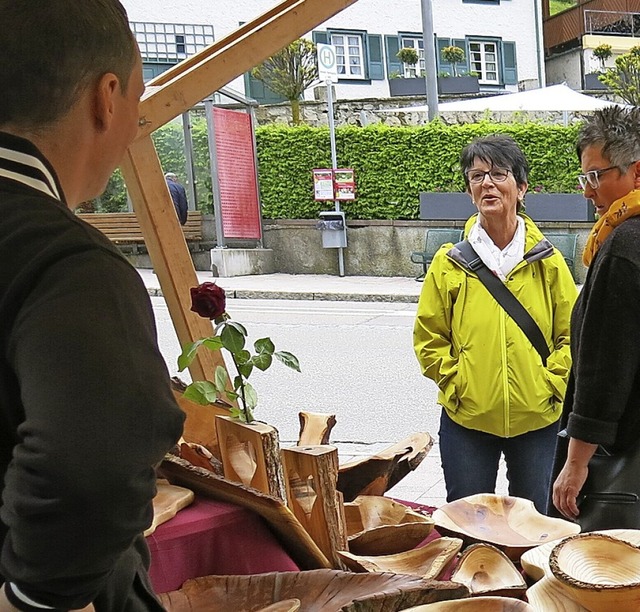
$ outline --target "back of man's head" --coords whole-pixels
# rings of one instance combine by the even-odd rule
[[[86,88],[96,83],[101,76],[107,73],[115,73],[125,91],[136,59],[135,40],[129,26],[125,9],[118,0],[0,0],[0,125],[29,130],[37,130],[51,125],[66,114]]]

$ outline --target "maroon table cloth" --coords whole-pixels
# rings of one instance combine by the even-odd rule
[[[150,578],[156,592],[161,593],[179,589],[186,580],[207,575],[244,575],[277,571],[295,571],[299,569],[273,535],[261,517],[251,511],[229,503],[214,501],[196,496],[194,502],[167,522],[160,525],[147,539],[151,555]]]

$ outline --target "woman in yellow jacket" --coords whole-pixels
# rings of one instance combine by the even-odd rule
[[[578,291],[562,256],[544,237],[533,221],[520,212],[527,187],[528,163],[513,138],[498,135],[476,139],[462,151],[461,162],[467,190],[479,212],[466,223],[465,234],[475,253],[518,299],[539,326],[550,353],[546,363],[519,326],[496,301],[469,266],[461,249],[447,244],[439,250],[429,268],[420,297],[414,329],[414,347],[424,375],[435,381],[439,388],[438,402],[443,406],[439,432],[441,456],[448,502],[477,493],[494,493],[500,456],[504,453],[510,494],[532,500],[539,511],[544,512],[559,419],[570,366],[569,335],[570,313]]]

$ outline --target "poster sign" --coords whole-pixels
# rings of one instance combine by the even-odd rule
[[[314,198],[316,201],[321,200],[355,200],[355,184],[354,169],[343,168],[334,170],[330,169],[313,169],[314,187]]]
[[[336,169],[334,172],[334,200],[355,200],[355,186],[354,169]]]
[[[334,200],[333,171],[330,169],[313,169],[314,189],[314,198],[316,201],[323,200]]]

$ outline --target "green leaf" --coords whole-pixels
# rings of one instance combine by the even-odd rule
[[[199,404],[204,405],[215,402],[218,397],[218,393],[214,384],[209,381],[196,381],[187,386],[182,396]]]
[[[256,366],[255,367],[262,371],[266,370],[271,366],[273,359],[271,354],[263,353],[255,355],[252,359],[252,363]]]
[[[274,353],[274,356],[285,365],[290,368],[300,372],[299,362],[296,356],[289,352],[285,351],[279,351]]]
[[[222,341],[219,336],[212,336],[203,340],[202,344],[208,349],[213,351],[221,349],[223,345]]]
[[[228,320],[226,324],[229,327],[231,327],[236,330],[244,336],[246,337],[248,334],[246,328],[241,324],[235,321],[229,320]]]
[[[191,364],[196,355],[198,349],[203,343],[205,339],[201,339],[191,343],[185,345],[181,354],[178,358],[178,365],[179,371],[182,371]]]
[[[256,352],[260,354],[265,353],[269,355],[273,354],[275,350],[275,346],[269,337],[265,338],[262,338],[255,341],[254,346]]]
[[[238,399],[239,395],[239,394],[234,391],[229,390],[225,390],[225,394],[229,400],[233,401],[232,402]]]
[[[245,401],[245,406],[250,410],[254,409],[258,402],[258,398],[257,393],[253,387],[253,386],[246,382],[244,391],[245,393],[244,399]]]
[[[240,351],[239,351],[234,355],[236,363],[240,365],[243,364],[248,363],[251,359],[251,355],[249,351],[247,350],[242,350]]]
[[[234,406],[229,410],[230,414],[231,417],[236,418],[241,421],[243,422],[247,422],[246,417],[246,416],[243,410],[239,408]]]
[[[252,364],[251,362],[240,365],[237,366],[238,371],[245,379],[250,377],[249,376],[251,375],[253,368],[253,363]]]
[[[219,393],[225,392],[228,379],[228,375],[226,369],[222,366],[217,366],[215,373],[215,386]]]
[[[225,348],[235,355],[239,351],[243,350],[245,343],[245,335],[237,329],[236,324],[232,325],[228,323],[221,332],[221,338],[224,348]]]

